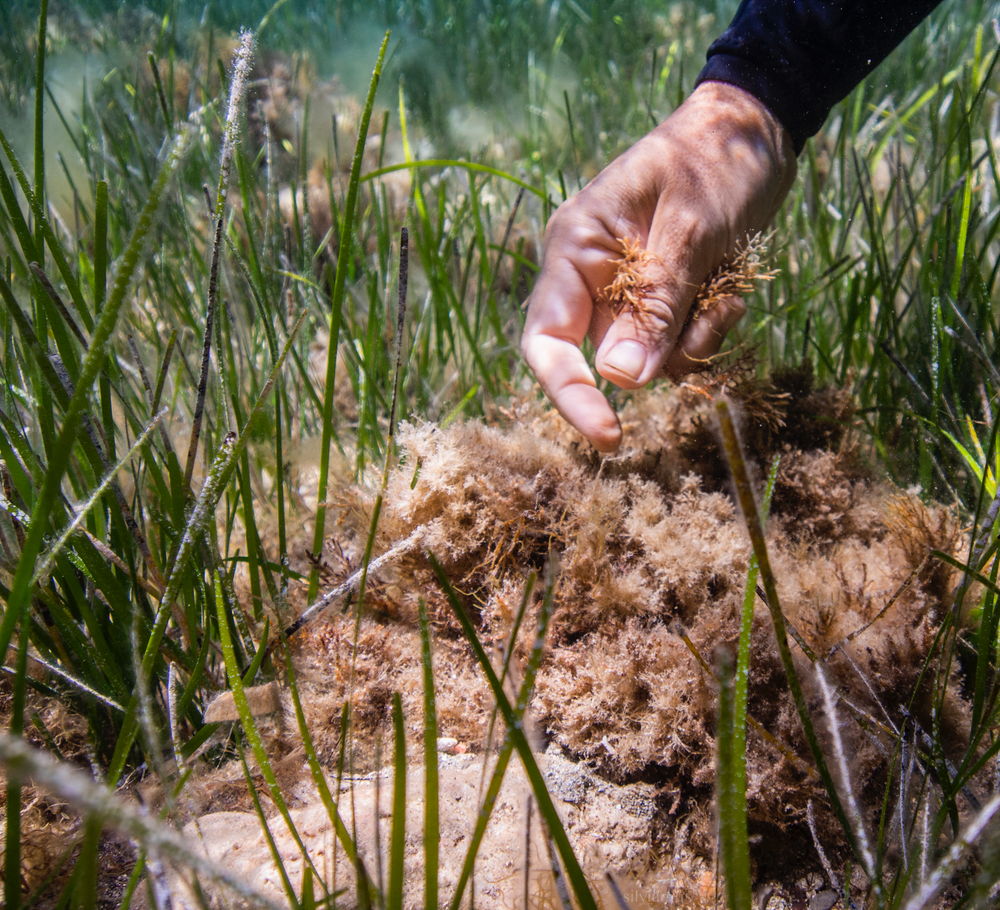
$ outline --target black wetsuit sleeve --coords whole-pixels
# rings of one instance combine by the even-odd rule
[[[707,64],[696,81],[720,81],[741,87],[764,103],[791,134],[797,155],[807,139],[819,130],[833,105],[843,98],[896,47],[909,32],[938,4],[937,0],[775,0],[743,0],[728,30],[709,47]]]

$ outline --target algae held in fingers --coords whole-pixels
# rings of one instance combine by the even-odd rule
[[[619,238],[622,249],[622,257],[608,260],[616,263],[615,275],[610,285],[600,292],[598,302],[609,307],[616,319],[622,312],[628,311],[638,316],[644,311],[644,298],[653,289],[653,284],[647,273],[647,264],[656,261],[656,257],[647,251],[639,239]]]
[[[746,238],[733,257],[724,261],[709,273],[697,290],[686,320],[690,322],[713,308],[723,299],[729,297],[741,297],[753,291],[759,282],[772,280],[777,274],[776,270],[768,269],[763,261],[769,238],[758,233]],[[624,311],[639,316],[646,312],[645,298],[654,289],[654,283],[649,273],[650,265],[659,261],[657,256],[646,249],[638,238],[618,238],[622,248],[622,254],[609,260],[617,265],[611,284],[599,292],[598,303],[608,307],[616,319]]]

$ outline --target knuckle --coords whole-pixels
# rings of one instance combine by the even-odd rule
[[[546,226],[546,235],[561,237],[578,226],[580,221],[581,201],[579,195],[562,202],[551,215]]]
[[[666,338],[673,341],[680,333],[682,322],[675,303],[661,292],[651,291],[631,311],[630,315],[637,333],[652,339]]]
[[[683,207],[676,211],[672,216],[673,229],[680,243],[688,249],[699,249],[704,246],[709,236],[708,222],[711,220],[705,217],[705,212],[688,207]]]

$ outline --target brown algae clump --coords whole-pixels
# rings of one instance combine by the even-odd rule
[[[688,322],[711,309],[723,299],[729,297],[742,297],[754,290],[758,282],[772,280],[777,274],[776,270],[768,269],[763,261],[769,238],[758,233],[748,237],[732,259],[727,260],[711,271],[697,291],[687,318]],[[648,273],[648,264],[659,260],[644,247],[639,239],[619,238],[622,249],[622,256],[609,260],[617,265],[611,284],[601,291],[598,301],[610,308],[615,318],[625,311],[638,315],[645,313],[645,299],[654,284]]]
[[[438,681],[439,731],[482,755],[492,702],[424,553],[435,553],[489,649],[507,649],[530,570],[542,571],[554,551],[560,558],[553,613],[529,715],[549,750],[585,767],[607,786],[653,785],[653,808],[643,823],[644,854],[600,855],[620,872],[667,865],[677,849],[710,858],[714,843],[712,807],[717,689],[705,667],[720,646],[732,650],[738,636],[751,548],[737,510],[727,494],[728,474],[709,426],[709,403],[677,388],[640,396],[622,412],[630,454],[603,469],[540,415],[534,424],[504,431],[477,423],[401,426],[399,438],[408,464],[391,474],[376,545],[381,552],[419,531],[422,545],[404,554],[375,587],[361,631],[354,690],[356,743],[370,756],[376,739],[389,736],[389,693],[399,690],[407,717],[419,718],[422,701],[418,606],[424,600],[441,659],[452,678]],[[932,649],[955,577],[948,565],[925,562],[930,548],[954,548],[960,539],[953,514],[875,482],[855,462],[851,442],[817,431],[846,409],[841,397],[816,385],[810,369],[769,376],[768,397],[775,416],[766,427],[743,415],[757,477],[781,453],[767,538],[785,616],[862,719],[840,731],[850,741],[850,772],[866,822],[878,818],[894,742],[866,721],[887,712],[898,729],[907,715],[926,730],[933,721],[935,694],[922,667],[939,665]],[[751,731],[747,747],[749,824],[758,876],[786,877],[816,861],[805,810],[813,802],[818,836],[831,855],[843,856],[844,844],[820,783],[804,769],[810,756],[788,688],[767,610],[759,602],[754,608],[748,715],[771,739]],[[340,707],[348,693],[353,618],[332,618],[297,644],[295,655],[314,740],[325,756],[338,754]],[[343,489],[344,513],[326,555],[361,552],[373,501],[364,488]],[[956,670],[941,668],[948,742],[957,751],[968,735],[967,711]],[[804,651],[793,652],[808,698],[816,697],[816,669]],[[511,667],[521,673],[533,643],[522,633],[513,647]],[[528,599],[524,628],[534,628],[540,606],[536,595]],[[794,858],[779,850],[794,842]]]
[[[380,745],[393,737],[392,705],[397,692],[407,727],[406,755],[414,780],[422,779],[425,682],[419,616],[424,609],[432,631],[437,731],[451,745],[439,755],[442,808],[441,888],[454,888],[480,805],[476,793],[503,734],[488,736],[495,702],[426,555],[429,550],[442,566],[491,658],[508,659],[515,692],[531,660],[542,603],[541,584],[528,594],[529,578],[558,557],[553,610],[524,727],[584,870],[599,878],[608,870],[638,887],[669,879],[678,910],[707,905],[717,830],[713,809],[718,691],[712,662],[719,647],[732,652],[739,637],[751,546],[737,508],[727,494],[729,473],[710,425],[707,398],[677,387],[637,395],[622,409],[626,451],[613,462],[592,459],[562,423],[524,405],[514,429],[471,423],[400,425],[398,439],[407,459],[390,474],[375,545],[383,555],[410,538],[420,540],[369,576],[364,616],[335,611],[291,640],[291,654],[306,722],[321,762],[333,768],[344,754],[342,706],[351,701],[352,806],[367,857],[375,854]],[[958,760],[968,744],[971,714],[958,668],[941,660],[935,644],[957,577],[949,563],[927,557],[933,548],[955,553],[962,541],[955,513],[875,481],[864,471],[847,430],[850,401],[840,390],[818,387],[808,364],[758,380],[774,414],[768,425],[744,410],[741,430],[758,481],[780,453],[766,537],[784,615],[806,647],[793,646],[793,657],[825,751],[832,755],[835,728],[848,755],[845,774],[868,830],[876,830],[898,752],[895,730],[925,731],[939,723],[948,760]],[[810,760],[766,606],[754,604],[748,679],[747,806],[754,880],[789,886],[819,866],[814,836],[835,866],[843,869],[847,846]],[[527,786],[512,765],[477,864],[477,903],[486,910],[512,906],[523,882]],[[339,516],[323,553],[332,584],[355,571],[366,545],[375,501],[372,490],[345,482],[338,492]],[[244,792],[238,814],[223,797],[232,792],[226,765],[198,779],[220,782],[200,824],[214,833],[234,831],[238,815],[253,837],[232,861],[279,881]],[[288,729],[268,740],[296,798],[296,821],[328,855],[335,841],[320,801],[302,775],[302,746]],[[820,670],[842,699],[836,713],[821,709]],[[422,792],[408,787],[408,826],[423,817]],[[968,783],[973,799],[985,800],[991,785],[986,773]],[[281,855],[299,857],[299,846],[282,834]],[[899,825],[886,835],[891,851],[903,848]],[[415,883],[423,873],[416,850],[407,861]],[[532,850],[531,870],[541,867],[543,852]]]

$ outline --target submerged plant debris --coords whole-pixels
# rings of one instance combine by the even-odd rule
[[[772,280],[779,272],[767,266],[764,260],[771,235],[765,235],[758,232],[746,238],[732,259],[722,263],[711,272],[697,291],[692,308],[694,318],[710,309],[725,297],[743,297],[757,288],[759,282]]]

